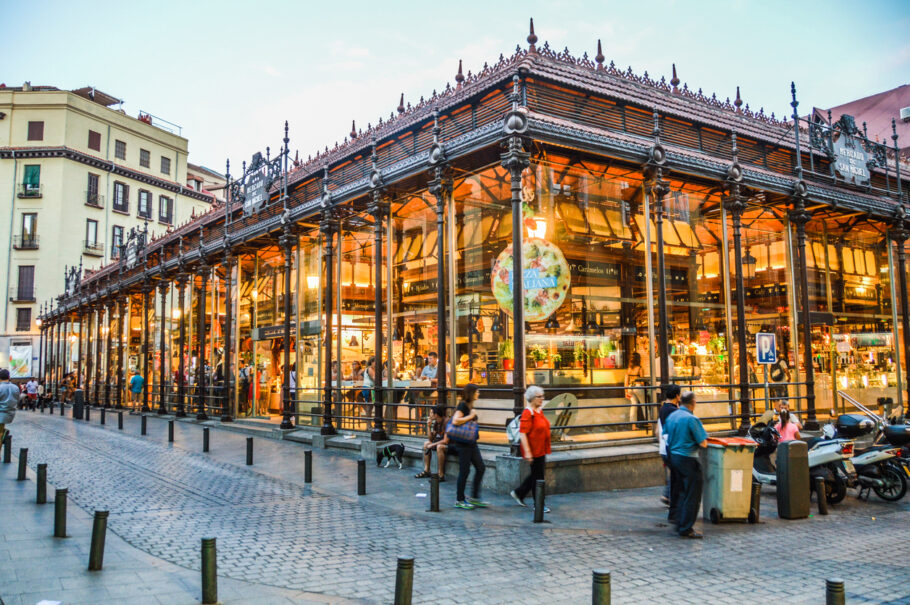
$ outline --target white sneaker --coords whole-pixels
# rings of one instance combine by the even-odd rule
[[[518,505],[523,507],[527,507],[527,506],[518,496],[515,491],[515,490],[510,491],[510,495],[515,501]]]

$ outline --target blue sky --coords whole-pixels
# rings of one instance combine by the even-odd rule
[[[459,57],[472,71],[525,43],[529,17],[534,17],[538,36],[560,50],[566,46],[575,54],[596,54],[596,40],[601,37],[606,61],[660,78],[676,63],[681,81],[722,98],[734,96],[737,84],[750,107],[789,114],[789,82],[796,81],[802,111],[812,106],[828,107],[910,82],[910,0],[748,1],[651,0],[634,2],[556,0],[515,2],[331,2],[231,1],[83,2],[0,0],[0,82],[19,86],[24,81],[67,88],[91,85],[125,100],[124,109],[133,116],[141,109],[181,125],[190,145],[190,160],[223,171],[226,156],[237,164],[265,146],[279,147],[284,119],[290,120],[291,149],[304,156],[344,138],[354,118],[360,126],[393,112],[401,92],[412,102],[453,80]]]

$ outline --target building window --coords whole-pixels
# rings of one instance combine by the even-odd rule
[[[18,273],[17,290],[15,300],[28,301],[35,299],[34,284],[35,267],[31,265],[18,266]]]
[[[119,140],[115,140],[115,156],[117,159],[126,160],[126,142]]]
[[[171,163],[170,158],[165,157],[161,157],[161,173],[170,175]]]
[[[139,190],[138,213],[139,217],[151,219],[152,215],[151,203],[152,199],[151,192],[144,190]]]
[[[28,127],[27,140],[32,141],[43,141],[44,131],[44,121],[28,121]]]
[[[126,184],[118,182],[114,182],[114,189],[113,210],[120,212],[127,213],[129,212],[128,192],[129,188]]]
[[[28,332],[31,328],[31,308],[17,308],[16,323],[16,332]]]
[[[88,135],[88,148],[92,150],[99,151],[101,150],[101,134],[95,131],[89,130]]]
[[[150,152],[144,149],[140,149],[140,166],[147,168],[151,167],[150,166]]]
[[[89,172],[87,180],[86,201],[87,205],[98,207],[102,206],[98,190],[99,186],[99,175],[90,173]]]
[[[123,242],[124,227],[116,225],[112,229],[112,247],[111,258],[115,259],[120,257],[120,248]]]
[[[40,165],[24,165],[23,181],[21,195],[24,197],[36,197],[40,196]]]
[[[19,249],[29,250],[38,248],[37,225],[37,213],[22,213],[21,231],[18,242],[14,242],[15,246]]]
[[[168,224],[172,224],[173,218],[173,201],[171,198],[164,196],[159,196],[159,221]]]
[[[87,219],[86,226],[86,238],[85,242],[87,247],[93,247],[97,245],[98,221],[91,219]]]

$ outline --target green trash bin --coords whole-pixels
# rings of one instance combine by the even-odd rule
[[[704,519],[716,523],[730,521],[749,521],[751,506],[751,491],[753,458],[756,442],[747,439],[734,437],[732,438],[709,438],[706,450],[701,454],[704,473],[703,512]]]

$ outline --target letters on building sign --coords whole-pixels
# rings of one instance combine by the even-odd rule
[[[834,164],[835,170],[845,181],[858,185],[865,185],[869,183],[870,177],[868,166],[869,156],[863,147],[861,142],[855,138],[843,133],[834,143],[834,151],[835,155]]]

